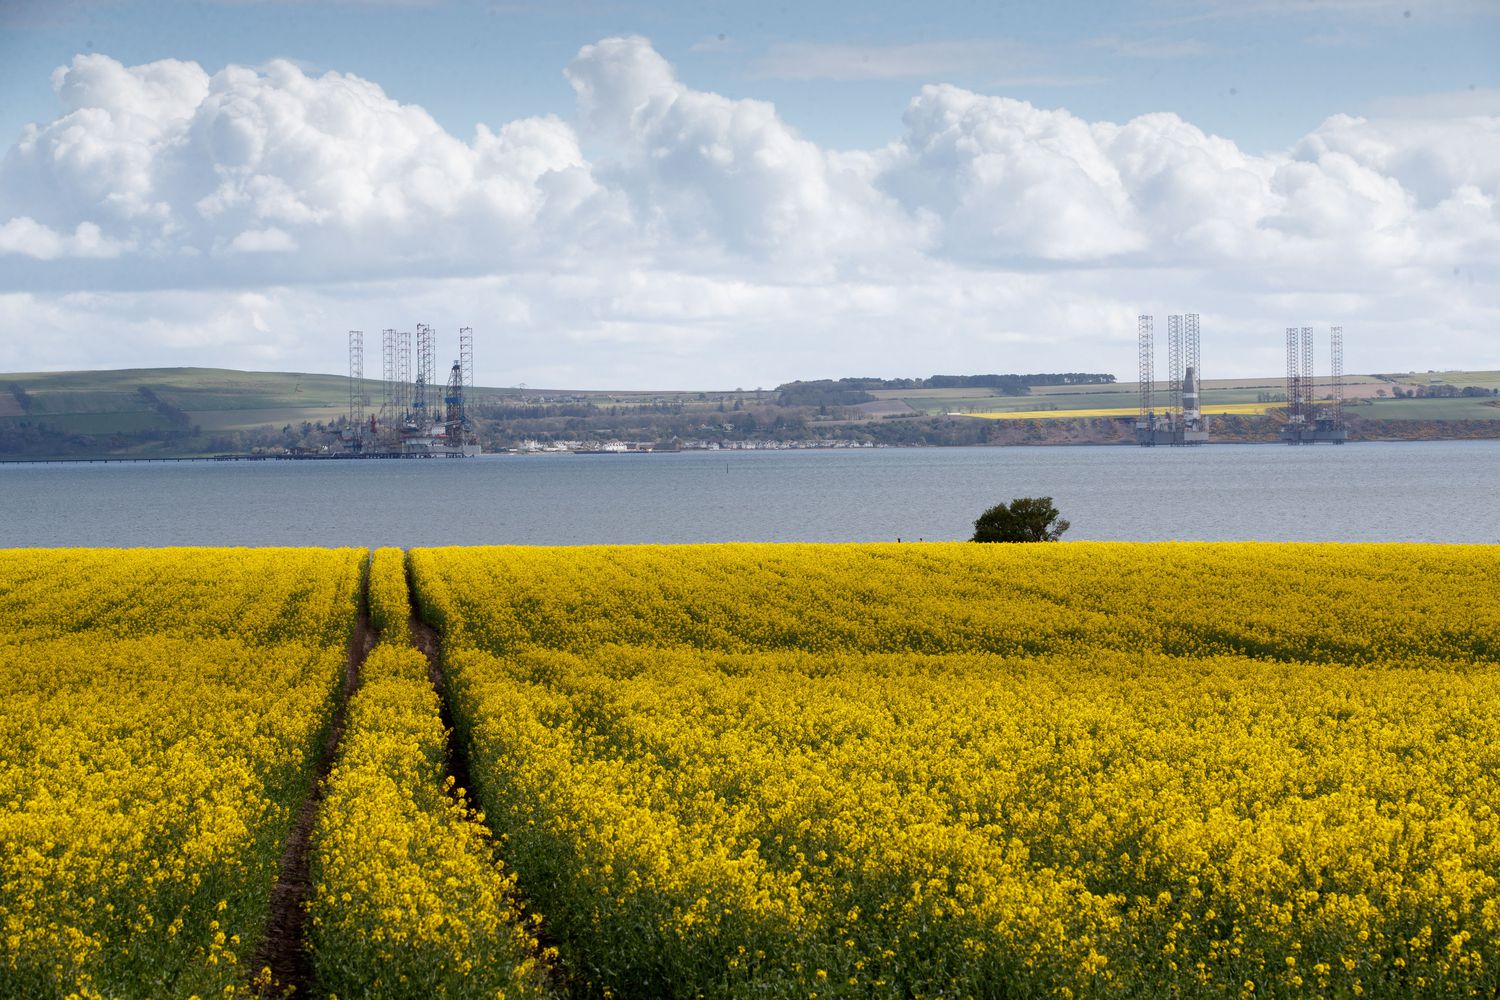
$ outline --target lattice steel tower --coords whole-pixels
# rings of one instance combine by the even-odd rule
[[[365,410],[368,400],[363,380],[364,376],[364,352],[362,331],[352,330],[348,333],[349,378],[348,425],[346,431],[352,451],[361,451],[365,420]]]
[[[1301,378],[1301,354],[1298,328],[1288,326],[1285,330],[1286,344],[1286,385],[1285,392],[1287,407],[1287,423],[1296,428],[1304,422],[1304,416],[1301,410],[1302,391]]]
[[[382,397],[378,418],[379,428],[382,432],[399,420],[399,389],[396,382],[397,374],[397,331],[393,329],[382,329]]]
[[[416,356],[416,374],[411,405],[412,419],[421,431],[425,432],[432,422],[428,411],[429,401],[429,388],[432,384],[434,372],[434,349],[432,328],[426,324],[417,324],[415,334]]]
[[[1202,381],[1202,375],[1200,359],[1200,319],[1199,314],[1191,313],[1183,316],[1184,328],[1184,366],[1194,372],[1197,382],[1201,387]]]
[[[409,330],[397,333],[396,366],[396,408],[397,418],[402,426],[410,422],[410,410],[412,391],[412,334]]]
[[[1168,341],[1169,393],[1168,412],[1170,424],[1174,430],[1180,428],[1183,414],[1182,400],[1183,374],[1183,316],[1179,314],[1168,315]]]
[[[1304,423],[1308,423],[1315,419],[1315,383],[1314,360],[1314,340],[1312,327],[1301,327],[1301,382],[1302,390],[1301,411],[1304,415]]]
[[[464,327],[459,329],[459,363],[461,368],[462,384],[467,389],[472,390],[474,383],[473,330],[469,327]]]
[[[1154,382],[1154,317],[1141,314],[1138,318],[1138,372],[1139,410],[1137,428],[1149,434],[1155,423],[1152,393]]]
[[[1331,391],[1332,395],[1331,415],[1334,429],[1339,430],[1344,429],[1344,378],[1343,333],[1342,326],[1331,326],[1330,333]]]

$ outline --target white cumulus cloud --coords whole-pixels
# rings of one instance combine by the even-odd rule
[[[617,160],[595,167],[600,180],[628,196],[641,234],[670,254],[725,248],[756,258],[773,259],[802,268],[838,258],[897,252],[922,242],[922,226],[872,183],[876,160],[867,154],[831,153],[795,133],[766,101],[732,99],[686,87],[644,37],[608,39],[583,48],[565,72],[578,97],[580,115],[586,126],[616,142]]]
[[[70,227],[85,221],[154,258],[303,248],[302,272],[306,281],[400,263],[495,265],[529,248],[535,221],[544,216],[558,226],[596,195],[572,128],[554,117],[510,122],[495,131],[481,124],[470,142],[449,135],[422,108],[393,101],[373,82],[339,72],[310,76],[288,61],[275,61],[260,69],[230,66],[210,76],[195,64],[167,61],[132,68],[96,55],[79,57],[54,75],[54,85],[66,111],[50,124],[31,126],[7,154],[0,177],[0,211],[30,207],[41,225]]]
[[[71,235],[59,232],[27,216],[17,216],[0,225],[0,254],[18,254],[40,260],[52,260],[62,257],[82,257],[105,258],[116,257],[127,249],[126,245],[104,236],[98,225],[91,222],[79,222]]]
[[[1106,258],[1142,248],[1144,240],[1132,224],[1132,207],[1114,164],[1103,154],[1085,122],[1064,111],[1047,111],[1018,100],[984,96],[947,85],[925,87],[906,112],[907,135],[884,158],[879,182],[911,210],[942,221],[942,246],[958,256],[991,259],[1038,257],[1066,261]]]
[[[290,252],[297,249],[297,241],[283,230],[273,227],[263,229],[247,230],[235,236],[228,248],[233,251],[254,253],[263,252]]]

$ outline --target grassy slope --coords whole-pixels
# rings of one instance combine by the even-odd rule
[[[303,373],[255,372],[197,368],[162,368],[48,373],[0,374],[0,396],[6,403],[0,410],[0,425],[30,420],[72,433],[102,433],[172,426],[138,390],[144,385],[162,400],[186,412],[205,432],[332,420],[347,413],[348,381],[344,376]],[[8,387],[17,383],[30,397],[29,412],[23,413]],[[378,406],[381,383],[366,380],[366,394]]]
[[[160,399],[183,410],[205,428],[286,422],[290,419],[328,419],[340,413],[347,398],[347,380],[335,376],[282,373],[251,373],[211,369],[182,368],[15,374],[0,375],[0,386],[19,385],[29,397],[28,413],[12,405],[0,419],[4,423],[28,420],[73,433],[101,433],[171,427],[171,423],[138,391],[143,386],[152,390]],[[16,397],[6,392],[13,405]]]

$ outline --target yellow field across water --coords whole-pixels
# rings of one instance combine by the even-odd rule
[[[1136,407],[1057,410],[1035,410],[957,414],[979,418],[1000,420],[1041,419],[1116,418],[1134,417],[1139,411]],[[1261,415],[1276,409],[1284,408],[1285,403],[1235,403],[1231,404],[1210,404],[1203,406],[1202,413],[1209,415]]]

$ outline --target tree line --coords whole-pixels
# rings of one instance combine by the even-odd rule
[[[1116,380],[1114,374],[1070,372],[1062,373],[951,375],[935,375],[924,378],[900,378],[850,377],[835,379],[801,380],[785,383],[777,387],[780,405],[816,405],[847,406],[872,401],[875,397],[869,391],[879,389],[936,389],[969,388],[998,390],[1002,395],[1027,395],[1032,387],[1066,385],[1098,385],[1113,384]]]

